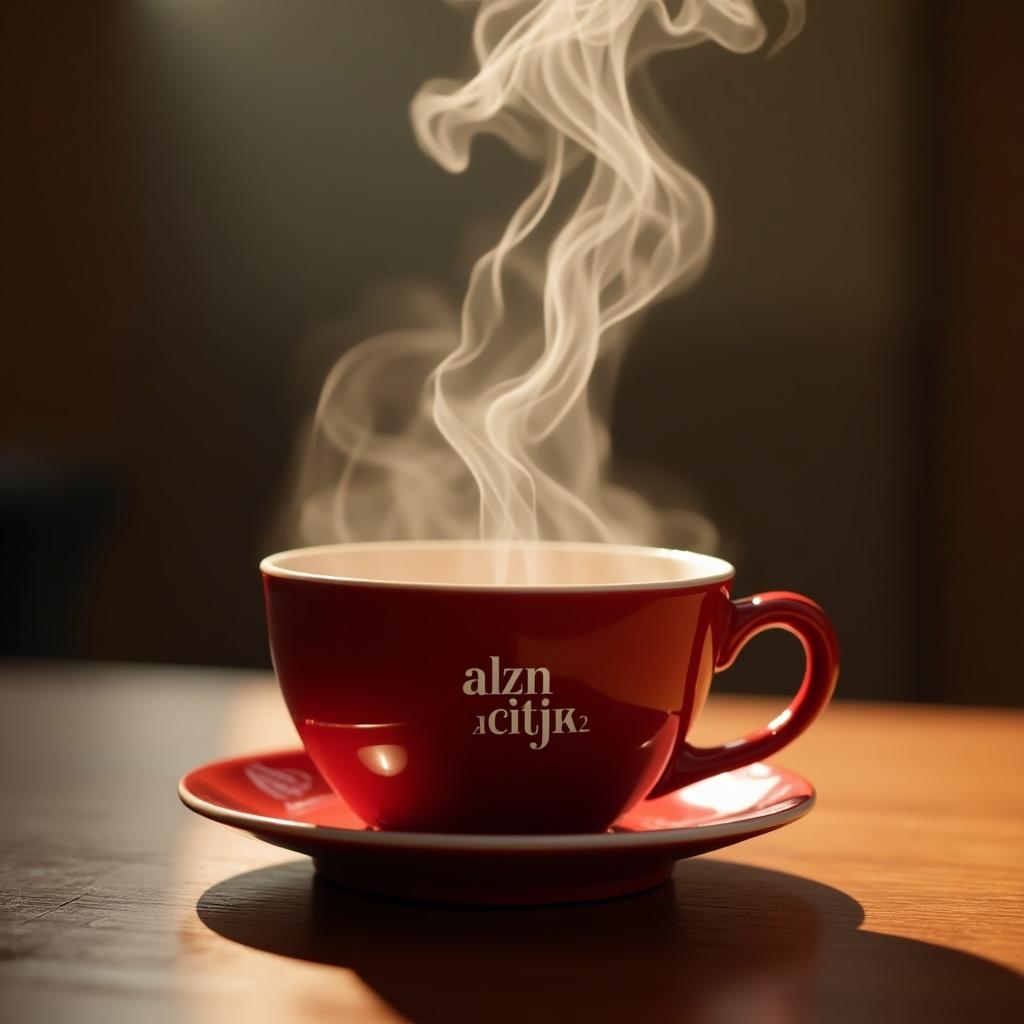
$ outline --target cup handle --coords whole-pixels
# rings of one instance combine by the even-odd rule
[[[647,798],[661,796],[704,778],[744,766],[771,756],[806,730],[826,706],[833,692],[839,671],[838,643],[829,619],[816,603],[798,594],[786,592],[769,592],[728,602],[729,609],[724,627],[724,637],[715,668],[717,672],[729,668],[748,641],[767,629],[783,629],[797,636],[805,651],[806,667],[801,687],[787,708],[761,729],[718,746],[705,748],[693,746],[683,739],[678,745],[668,767]]]

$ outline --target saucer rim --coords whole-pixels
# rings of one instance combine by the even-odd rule
[[[720,823],[711,823],[641,832],[533,834],[505,833],[491,834],[358,830],[278,818],[228,808],[203,799],[189,790],[185,782],[195,774],[215,766],[245,759],[262,759],[307,753],[301,746],[218,758],[190,770],[179,780],[177,788],[179,799],[190,810],[213,821],[260,835],[269,833],[292,837],[314,838],[339,843],[400,848],[504,852],[561,851],[620,848],[675,846],[682,841],[695,842],[770,831],[806,816],[816,804],[817,795],[813,784],[800,773],[788,768],[781,769],[805,783],[810,793],[792,798],[795,803],[779,810]]]

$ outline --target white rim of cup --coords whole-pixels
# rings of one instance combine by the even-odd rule
[[[730,563],[718,557],[690,551],[652,546],[563,541],[513,542],[491,541],[434,540],[430,541],[392,541],[346,542],[289,549],[266,556],[260,563],[261,573],[279,578],[371,587],[452,591],[531,592],[555,593],[576,592],[698,589],[732,579],[736,572]],[[459,583],[388,579],[311,572],[288,568],[278,563],[294,556],[332,553],[339,554],[348,551],[380,551],[414,549],[431,551],[476,548],[502,549],[507,547],[511,550],[537,548],[653,557],[674,562],[689,569],[676,578],[639,582],[552,584]]]

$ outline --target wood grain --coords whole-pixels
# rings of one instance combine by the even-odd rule
[[[577,1015],[591,1021],[1007,1021],[1024,1019],[1024,714],[1001,711],[839,703],[781,759],[816,781],[821,802],[808,819],[772,835],[679,866],[673,884],[634,898],[566,908],[475,910],[405,904],[359,896],[314,879],[309,863],[193,816],[176,803],[175,781],[188,767],[221,754],[295,742],[274,685],[267,676],[207,670],[118,666],[11,666],[0,674],[0,891],[0,1016],[10,1021],[320,1021],[558,1021]],[[711,701],[697,736],[708,742],[746,731],[775,714],[772,700],[722,697]]]

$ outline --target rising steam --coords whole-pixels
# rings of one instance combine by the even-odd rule
[[[336,362],[323,388],[299,481],[295,524],[300,544],[341,540],[462,538],[672,542],[705,549],[716,543],[711,525],[694,512],[664,515],[635,493],[608,481],[610,443],[606,412],[624,345],[642,309],[691,283],[706,265],[714,234],[713,206],[703,185],[663,149],[637,110],[634,83],[652,53],[712,41],[739,53],[762,47],[767,31],[750,0],[465,0],[476,8],[472,42],[478,71],[468,80],[436,79],[425,84],[411,105],[412,124],[420,147],[450,173],[466,169],[476,135],[491,133],[539,168],[536,185],[515,210],[496,244],[475,262],[459,314],[410,291],[404,303],[407,325],[360,342]],[[789,23],[776,48],[798,31],[803,19],[802,0],[788,0]]]

